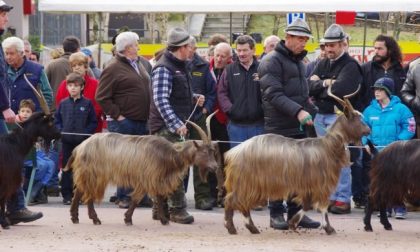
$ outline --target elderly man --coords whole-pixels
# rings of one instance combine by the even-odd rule
[[[264,51],[261,55],[260,58],[260,60],[270,52],[274,50],[277,44],[280,40],[280,39],[278,36],[274,35],[269,35],[271,36],[266,37],[263,43],[263,47]]]
[[[5,54],[6,61],[8,64],[8,76],[10,80],[9,84],[11,109],[16,113],[18,113],[20,101],[24,99],[30,99],[35,102],[37,111],[41,110],[38,100],[33,91],[29,85],[28,80],[35,88],[39,87],[46,100],[48,105],[51,106],[53,101],[52,91],[42,65],[32,62],[26,58],[24,50],[24,41],[17,37],[8,37],[1,43]]]
[[[306,137],[305,132],[300,130],[300,125],[312,125],[311,115],[308,111],[309,88],[305,76],[305,67],[302,61],[308,52],[304,49],[307,42],[312,36],[309,28],[305,21],[298,19],[285,29],[286,38],[276,45],[274,51],[263,58],[258,69],[260,80],[263,100],[264,118],[265,116],[264,127],[265,133],[272,133],[281,135],[292,138],[299,139]],[[270,215],[270,226],[275,229],[287,230],[288,226],[283,215],[285,211],[282,200],[269,201]],[[305,215],[297,226],[308,228],[318,228],[321,224],[312,220]],[[288,207],[287,215],[290,220],[302,207],[297,205],[290,198],[287,203]]]
[[[167,47],[157,62],[153,69],[152,74],[153,102],[151,103],[149,125],[151,133],[157,135],[164,137],[172,142],[178,142],[187,137],[188,129],[185,122],[189,117],[193,110],[194,104],[197,103],[198,107],[202,107],[205,100],[203,95],[194,95],[192,89],[192,81],[187,64],[188,57],[192,52],[191,42],[193,38],[183,28],[174,28],[169,31],[168,36]],[[169,210],[168,214],[171,221],[183,224],[190,224],[194,222],[194,217],[185,210],[187,206],[184,187],[180,178],[178,189],[168,198],[167,207]],[[157,207],[154,203],[153,210],[153,219],[158,219],[157,212]]]
[[[331,86],[332,93],[341,98],[356,91],[362,80],[362,74],[361,69],[357,61],[350,56],[345,50],[346,40],[347,36],[342,27],[336,24],[332,24],[326,31],[321,42],[325,42],[325,47],[327,58],[320,61],[316,67],[309,81],[310,95],[314,96],[316,105],[319,109],[314,121],[317,135],[323,137],[326,133],[326,129],[330,127],[338,117],[334,112],[334,107],[342,109],[342,106],[334,99],[327,95],[327,88]],[[331,196],[331,206],[330,211],[335,214],[345,214],[350,213],[351,183],[351,172],[350,167],[344,167],[341,172],[338,184],[336,190]],[[354,108],[359,109],[360,104],[355,104],[355,100],[351,100]]]
[[[0,122],[0,134],[7,134],[7,130],[6,126],[4,122],[13,123],[15,120],[15,114],[10,107],[9,102],[8,92],[9,84],[9,80],[7,76],[6,63],[4,59],[3,49],[1,47],[0,50],[0,108],[2,112]],[[25,207],[24,197],[24,193],[21,186],[20,187],[14,200],[10,200],[7,204],[7,211],[6,215],[12,225],[17,224],[21,222],[31,222],[36,220],[42,217],[44,215],[40,212],[33,212]],[[3,34],[5,29],[8,22],[8,12],[14,8],[3,1],[0,1],[0,35]]]
[[[149,116],[150,96],[150,77],[143,65],[138,63],[138,42],[139,38],[137,34],[133,32],[122,32],[117,36],[115,47],[116,55],[114,60],[106,67],[102,73],[96,95],[96,100],[102,108],[107,117],[109,131],[123,134],[138,135],[148,135],[147,120]],[[120,208],[128,208],[131,201],[129,194],[132,189],[126,188],[117,188],[117,195]]]

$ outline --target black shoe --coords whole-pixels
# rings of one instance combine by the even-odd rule
[[[112,204],[113,201],[115,203],[117,200],[117,196],[116,195],[112,195],[109,200]]]
[[[285,220],[283,214],[280,215],[272,217],[274,216],[271,216],[270,219],[270,227],[277,230],[288,230],[288,224]]]
[[[198,201],[195,203],[195,207],[196,209],[205,210],[212,210],[213,208],[213,202],[209,200],[205,199],[203,200]]]
[[[53,197],[59,197],[60,195],[60,188],[58,187],[47,187],[46,192],[47,190],[47,195]]]
[[[170,221],[182,224],[190,224],[194,222],[194,217],[187,212],[185,208],[179,209],[177,209],[173,208],[175,209],[170,209]]]
[[[34,221],[43,217],[43,216],[42,212],[33,212],[29,210],[26,208],[19,210],[12,213],[7,214],[7,218],[8,218],[11,225],[13,225],[17,224],[21,222],[25,223]]]
[[[118,205],[119,208],[128,209],[130,205],[130,200],[126,199],[122,199],[124,200],[119,200]]]
[[[301,221],[299,222],[298,227],[313,229],[319,228],[321,224],[320,223],[320,222],[312,220],[312,219],[305,215],[304,215]]]
[[[63,201],[63,205],[71,205],[71,199],[64,198]]]

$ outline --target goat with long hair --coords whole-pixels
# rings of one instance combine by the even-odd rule
[[[358,143],[363,135],[369,134],[370,130],[361,120],[361,113],[353,109],[348,99],[356,94],[359,88],[355,93],[345,96],[343,100],[331,94],[331,86],[328,90],[328,94],[339,102],[344,107],[344,115],[339,116],[326,135],[320,138],[293,139],[274,134],[267,134],[254,137],[229,150],[225,156],[226,168],[225,166],[226,177],[225,186],[227,193],[225,200],[225,226],[230,234],[237,234],[233,221],[234,210],[238,210],[245,216],[247,229],[252,233],[259,233],[252,220],[250,210],[268,199],[274,200],[292,197],[297,204],[302,204],[303,209],[294,216],[288,220],[289,228],[294,231],[307,210],[313,207],[320,210],[322,215],[322,226],[328,235],[336,232],[329,222],[327,211],[330,195],[336,187],[341,168],[349,164],[349,155],[345,145],[351,142]]]
[[[404,202],[413,199],[420,199],[420,168],[418,164],[420,163],[420,138],[407,141],[398,141],[389,145],[373,157],[370,173],[370,190],[368,198],[368,203],[365,210],[364,222],[366,231],[373,231],[371,224],[371,216],[374,209],[380,209],[380,221],[386,230],[392,230],[392,226],[389,221],[387,216],[386,209],[395,205],[400,205]],[[372,145],[370,149],[375,149]]]
[[[153,135],[143,136],[124,135],[116,133],[103,133],[95,134],[75,148],[65,169],[72,169],[75,188],[70,210],[72,223],[79,223],[78,210],[80,199],[87,204],[89,217],[96,225],[101,223],[97,216],[93,203],[100,202],[103,198],[107,184],[113,184],[120,187],[133,188],[131,195],[132,200],[124,218],[126,225],[132,225],[132,216],[136,206],[146,193],[157,200],[159,218],[164,225],[168,223],[168,219],[165,214],[163,201],[170,194],[174,192],[181,182],[190,165],[198,165],[201,177],[209,170],[214,171],[217,166],[214,147],[204,131],[194,123],[189,122],[199,133],[202,139],[202,144],[197,141],[188,141],[181,143],[172,143],[162,137]]]
[[[52,140],[60,138],[60,132],[54,127],[54,119],[49,110],[45,100],[40,93],[36,92],[36,95],[40,102],[40,105],[44,112],[35,112],[29,119],[22,123],[7,135],[0,136],[0,205],[1,209],[0,214],[0,224],[4,229],[8,229],[10,225],[9,221],[5,218],[5,208],[6,201],[11,199],[16,193],[22,182],[22,172],[25,157],[30,151],[40,136],[44,139],[44,148],[48,150]]]

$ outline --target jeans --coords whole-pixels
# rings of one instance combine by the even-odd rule
[[[7,211],[11,213],[25,208],[25,199],[24,192],[22,186],[20,186],[17,191],[15,196],[7,202]],[[8,130],[5,123],[4,119],[0,119],[0,135],[3,135],[8,134]]]
[[[148,133],[147,121],[137,121],[129,119],[126,118],[125,120],[119,121],[116,120],[108,121],[108,129],[110,132],[114,132],[123,134],[134,135],[147,135]],[[130,200],[130,197],[128,196],[132,191],[132,189],[130,188],[117,187],[117,196],[118,200],[122,201],[123,200]]]
[[[351,149],[351,152],[356,155],[351,155],[353,164],[351,165],[352,187],[353,201],[357,201],[362,202],[367,199],[369,182],[368,171],[369,168],[364,166],[365,163],[363,159],[370,158],[369,154],[359,149]]]
[[[331,193],[330,200],[338,201],[348,203],[350,203],[350,199],[352,194],[351,187],[351,171],[350,167],[344,167],[341,171],[338,183],[335,192]],[[315,128],[318,137],[325,136],[328,128],[330,128],[337,118],[336,114],[325,114],[317,113],[314,120]]]
[[[255,136],[263,134],[264,130],[264,126],[263,123],[250,125],[238,124],[232,122],[228,122],[227,129],[230,141],[232,141],[232,143],[230,143],[231,148],[235,147],[235,146],[239,145],[239,142],[242,142],[247,140]]]

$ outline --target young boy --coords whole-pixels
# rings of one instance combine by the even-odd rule
[[[69,97],[61,101],[55,114],[55,126],[62,132],[66,132],[62,136],[62,165],[64,168],[74,148],[86,139],[89,135],[76,135],[79,134],[93,134],[97,126],[96,114],[93,105],[91,101],[82,96],[82,92],[84,88],[85,80],[79,73],[70,73],[66,78],[66,86],[69,93]],[[63,171],[61,179],[61,191],[63,198],[63,204],[69,205],[73,196],[73,186],[72,171]],[[74,134],[67,134],[69,133],[76,133]]]
[[[377,146],[385,146],[395,141],[402,140],[409,140],[414,136],[416,125],[413,115],[407,106],[403,105],[398,97],[393,95],[394,91],[394,82],[392,78],[384,77],[377,80],[373,86],[375,97],[367,108],[363,111],[363,119],[367,125],[371,128],[371,134],[363,138],[363,143],[366,144],[368,140]],[[406,209],[404,205],[394,206],[395,215],[397,219],[406,219]],[[392,209],[388,209],[388,215],[392,215]],[[370,152],[369,146],[365,148]],[[380,151],[383,148],[379,147]]]
[[[36,163],[36,169],[33,183],[31,193],[29,196],[29,205],[48,203],[48,199],[45,190],[47,184],[50,179],[53,172],[54,167],[54,163],[44,152],[40,150],[36,150],[37,153],[31,152],[30,157],[26,160],[24,164],[25,178],[25,182],[23,188],[25,192],[27,192],[29,181],[31,177],[32,170],[34,166],[34,160]],[[30,99],[21,100],[17,117],[18,121],[23,122],[27,120],[32,114],[35,110],[36,104]]]

